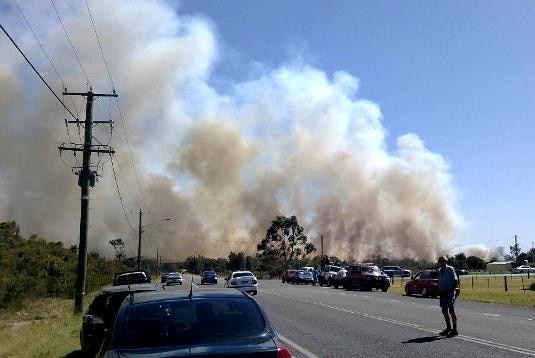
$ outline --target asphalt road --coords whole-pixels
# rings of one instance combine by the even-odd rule
[[[403,296],[399,294],[383,293],[379,291],[363,292],[313,286],[284,284],[275,280],[266,280],[259,283],[259,293],[255,297],[266,311],[282,342],[290,348],[296,357],[433,357],[535,357],[535,309],[492,304],[458,301],[456,305],[460,336],[453,338],[441,338],[437,333],[445,327],[437,299]],[[204,289],[198,283],[198,278],[194,278],[195,289]],[[217,286],[223,286],[221,281]]]

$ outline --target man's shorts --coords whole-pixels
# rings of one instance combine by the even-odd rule
[[[445,308],[453,308],[455,303],[455,290],[449,290],[447,291],[441,291],[440,294],[440,307],[444,309]]]

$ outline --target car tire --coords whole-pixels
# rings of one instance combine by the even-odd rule
[[[339,286],[337,282],[335,281],[333,284],[334,288],[337,289],[338,289]]]
[[[384,287],[380,289],[382,290],[380,291],[384,292],[387,292],[388,291],[388,287]]]
[[[424,287],[423,289],[422,287],[422,291],[421,293],[422,297],[426,297],[425,298],[429,297],[429,295],[428,291],[426,287]]]
[[[407,296],[411,296],[411,293],[409,288],[407,284],[405,287],[405,295]]]

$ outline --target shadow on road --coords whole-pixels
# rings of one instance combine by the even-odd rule
[[[63,358],[81,358],[86,357],[81,350],[77,350],[69,353],[62,357]]]
[[[433,335],[435,336],[420,337],[407,340],[402,342],[403,344],[412,343],[427,343],[443,339],[447,338],[445,337],[439,336],[437,335]]]

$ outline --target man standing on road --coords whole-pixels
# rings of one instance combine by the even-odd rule
[[[453,267],[446,264],[448,259],[444,256],[440,256],[438,259],[438,263],[440,267],[438,279],[438,287],[440,295],[440,304],[447,328],[439,334],[443,336],[452,337],[458,335],[457,328],[457,319],[454,308],[455,300],[457,297],[459,292],[458,287],[458,278]],[[451,327],[450,316],[453,324],[453,328]]]

